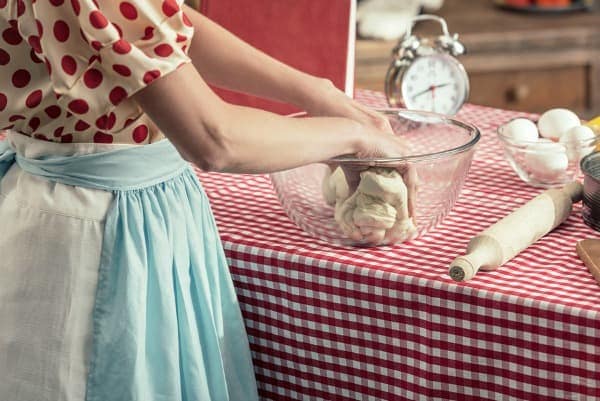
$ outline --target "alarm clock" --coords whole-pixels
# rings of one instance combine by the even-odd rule
[[[394,49],[392,53],[392,61],[386,75],[385,84],[385,92],[389,105],[393,107],[404,107],[408,109],[434,112],[447,115],[455,115],[469,97],[469,78],[463,66],[456,58],[465,53],[465,47],[458,39],[458,34],[450,35],[445,20],[440,17],[432,15],[419,15],[412,19],[408,26],[407,32]],[[412,34],[412,27],[416,21],[432,20],[440,23],[442,30],[442,35],[431,38],[420,38]]]

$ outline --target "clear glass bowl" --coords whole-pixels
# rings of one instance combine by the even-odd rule
[[[480,132],[475,126],[441,115],[433,113],[398,109],[377,110],[388,118],[395,133],[405,139],[411,147],[412,155],[398,158],[360,159],[349,156],[337,157],[331,161],[345,167],[381,167],[405,171],[409,167],[416,175],[418,183],[416,193],[413,199],[415,212],[413,216],[416,232],[412,237],[391,242],[387,241],[375,243],[351,238],[343,232],[334,216],[335,207],[328,204],[323,195],[323,181],[330,171],[326,164],[318,163],[272,174],[271,179],[284,210],[293,222],[310,235],[336,245],[371,246],[386,245],[411,239],[424,233],[438,225],[452,208],[458,197],[470,167],[476,144],[480,138]]]
[[[555,142],[548,139],[535,142],[527,141],[515,141],[502,132],[502,125],[497,129],[497,135],[503,148],[506,159],[518,176],[525,182],[532,186],[544,188],[559,187],[581,177],[580,163],[582,158],[594,151],[598,142],[597,137],[586,140],[576,141],[565,143]]]

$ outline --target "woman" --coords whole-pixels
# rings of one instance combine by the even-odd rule
[[[113,401],[130,400],[256,400],[257,395],[248,343],[226,262],[206,196],[184,158],[206,170],[236,173],[265,173],[320,161],[342,154],[381,156],[402,154],[403,147],[380,116],[355,103],[324,80],[309,76],[284,65],[253,49],[178,1],[39,0],[0,0],[0,127],[12,129],[0,147],[0,321],[0,393],[4,401],[63,400]],[[205,82],[293,104],[308,111],[311,118],[294,119],[222,102]]]

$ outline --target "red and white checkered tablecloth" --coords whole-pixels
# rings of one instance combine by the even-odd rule
[[[310,237],[295,226],[283,212],[268,176],[232,175],[197,172],[210,198],[234,280],[249,334],[261,396],[270,400],[600,400],[600,288],[576,254],[576,240],[599,236],[582,223],[579,205],[567,222],[495,272],[480,272],[471,282],[455,283],[446,275],[450,261],[465,250],[469,238],[540,192],[520,181],[504,159],[494,134],[497,125],[523,114],[467,104],[457,117],[476,124],[483,134],[468,179],[456,205],[440,227],[413,242],[392,247],[365,249],[336,247]],[[386,106],[381,93],[362,91],[357,98],[372,107]]]

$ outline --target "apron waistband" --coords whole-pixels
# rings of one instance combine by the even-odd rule
[[[132,190],[151,186],[168,180],[180,174],[190,168],[189,163],[182,158],[171,142],[165,139],[155,143],[112,150],[96,153],[71,156],[45,156],[38,158],[28,158],[17,153],[7,140],[0,142],[0,179],[16,161],[19,167],[30,174],[63,184],[110,191],[119,191]]]

